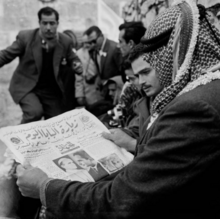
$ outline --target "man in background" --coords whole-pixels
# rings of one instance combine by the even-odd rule
[[[122,101],[118,101],[121,102],[112,111],[117,112],[121,107],[121,112],[123,112],[119,120],[118,116],[112,118],[116,122],[112,122],[116,125],[117,124],[120,126],[127,126],[133,118],[134,117],[136,117],[136,112],[134,112],[133,107],[135,101],[139,99],[141,95],[139,91],[140,90],[137,86],[137,83],[135,84],[130,81],[129,78],[133,77],[133,81],[136,78],[133,73],[131,66],[131,64],[127,62],[127,59],[131,50],[138,44],[139,44],[141,39],[144,35],[146,31],[146,28],[144,27],[142,22],[135,22],[131,21],[133,22],[126,22],[120,25],[119,28],[120,31],[119,36],[119,42],[118,46],[121,52],[122,56],[121,73],[123,82],[126,82],[123,87],[122,92]],[[129,76],[126,75],[129,74]]]
[[[209,15],[211,23],[216,26],[216,27],[220,32],[220,3],[218,3],[214,5],[207,8],[207,11]]]
[[[81,62],[72,50],[72,40],[67,35],[57,32],[59,21],[59,13],[51,7],[44,7],[38,11],[39,26],[41,27],[31,30],[24,30],[19,32],[15,41],[8,47],[0,52],[0,68],[6,64],[9,63],[17,57],[19,57],[19,63],[14,73],[11,81],[9,90],[15,103],[19,104],[23,113],[23,117],[21,123],[27,123],[40,120],[43,116],[46,119],[56,116],[64,112],[66,108],[65,105],[66,98],[65,83],[67,76],[67,72],[71,72],[73,74],[82,74],[82,69]]]
[[[144,27],[142,22],[138,21],[139,22],[131,21],[133,22],[128,22],[124,23],[119,26],[120,33],[119,34],[119,46],[121,53],[123,57],[127,56],[128,54],[135,45],[139,44],[141,39],[144,35],[146,31],[146,28]]]
[[[96,26],[92,26],[83,33],[88,37],[88,39],[87,43],[91,45],[91,56],[94,60],[97,66],[100,76],[102,80],[105,80],[117,75],[120,75],[119,67],[120,65],[121,57],[119,49],[117,47],[117,43],[105,37],[100,29]]]
[[[126,81],[125,70],[123,64],[126,59],[127,59],[129,52],[133,49],[135,45],[139,44],[141,39],[144,35],[146,31],[146,29],[143,25],[143,23],[139,21],[137,22],[134,21],[130,22],[126,22],[120,25],[119,28],[120,33],[119,34],[119,42],[118,46],[122,55],[123,58],[122,59],[121,72],[124,83]]]
[[[85,39],[84,44],[87,44],[89,48],[89,54],[95,65],[96,69],[97,72],[93,71],[93,75],[89,74],[88,73],[86,78],[84,78],[88,81],[86,82],[91,84],[95,82],[97,78],[100,78],[99,86],[97,89],[101,90],[103,98],[104,97],[105,97],[107,90],[103,88],[103,83],[110,78],[121,74],[120,70],[121,58],[121,54],[116,42],[113,41],[106,38],[103,34],[99,27],[95,26],[92,26],[86,30],[83,35]],[[81,105],[86,105],[86,102],[81,99],[77,98],[78,104]],[[84,85],[84,83],[82,79],[81,84],[82,90]],[[78,88],[80,84],[78,82]]]
[[[98,73],[98,69],[94,61],[90,55],[90,52],[92,45],[86,42],[89,40],[87,35],[83,34],[82,41],[83,46],[78,50],[77,51],[77,55],[81,61],[83,66],[83,74],[77,75],[76,74],[75,89],[75,95],[78,105],[82,106],[86,106],[88,107],[97,102],[98,101],[103,100],[104,98],[101,93],[100,87],[101,79],[99,74]]]

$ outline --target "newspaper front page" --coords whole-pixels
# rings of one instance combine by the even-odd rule
[[[129,163],[133,159],[133,155],[101,136],[101,132],[109,132],[107,128],[93,115],[84,109],[76,109],[44,121],[35,122],[27,124],[7,127],[0,129],[0,138],[7,146],[14,155],[16,160],[21,163],[28,161],[32,166],[41,168],[49,177],[53,178],[69,180],[75,180],[83,182],[92,182],[96,181],[121,169]]]

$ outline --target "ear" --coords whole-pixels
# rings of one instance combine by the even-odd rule
[[[135,44],[133,40],[129,40],[128,44],[131,49],[135,46]]]

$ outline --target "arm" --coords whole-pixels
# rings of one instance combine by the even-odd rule
[[[47,214],[48,218],[81,218],[83,214],[83,218],[134,218],[144,212],[148,215],[153,212],[154,216],[160,213],[160,209],[164,215],[163,209],[168,212],[172,209],[191,208],[203,211],[211,201],[214,194],[218,191],[219,180],[209,172],[216,171],[215,167],[218,169],[220,158],[220,120],[219,116],[214,109],[207,104],[196,101],[190,104],[185,102],[174,105],[161,116],[157,120],[147,135],[151,135],[150,139],[142,140],[137,157],[112,181],[91,183],[85,183],[69,182],[62,180],[52,180],[47,187],[46,194]],[[211,174],[207,179],[206,176],[210,173]],[[203,188],[207,189],[206,194]]]
[[[120,68],[121,70],[122,57],[121,53],[118,47],[116,47],[114,51],[114,56],[113,54],[115,64],[117,67],[118,73],[115,75],[121,75]]]
[[[75,95],[77,102],[80,106],[83,105],[87,104],[85,102],[84,84],[84,78],[83,74],[77,75],[79,74],[76,74],[75,87]]]
[[[25,45],[23,41],[20,33],[19,33],[16,38],[16,39],[12,44],[12,45],[3,50],[0,51],[0,67],[2,67],[4,65],[9,63],[17,57],[22,55],[24,53],[25,49]]]
[[[69,62],[72,69],[74,70],[75,74],[81,75],[83,73],[83,69],[82,64],[79,58],[76,54],[76,53],[73,52],[71,44],[70,44],[68,48],[67,56],[68,62]]]

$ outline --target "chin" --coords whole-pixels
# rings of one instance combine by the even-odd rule
[[[155,96],[155,94],[151,92],[145,92],[147,97],[151,97]]]

